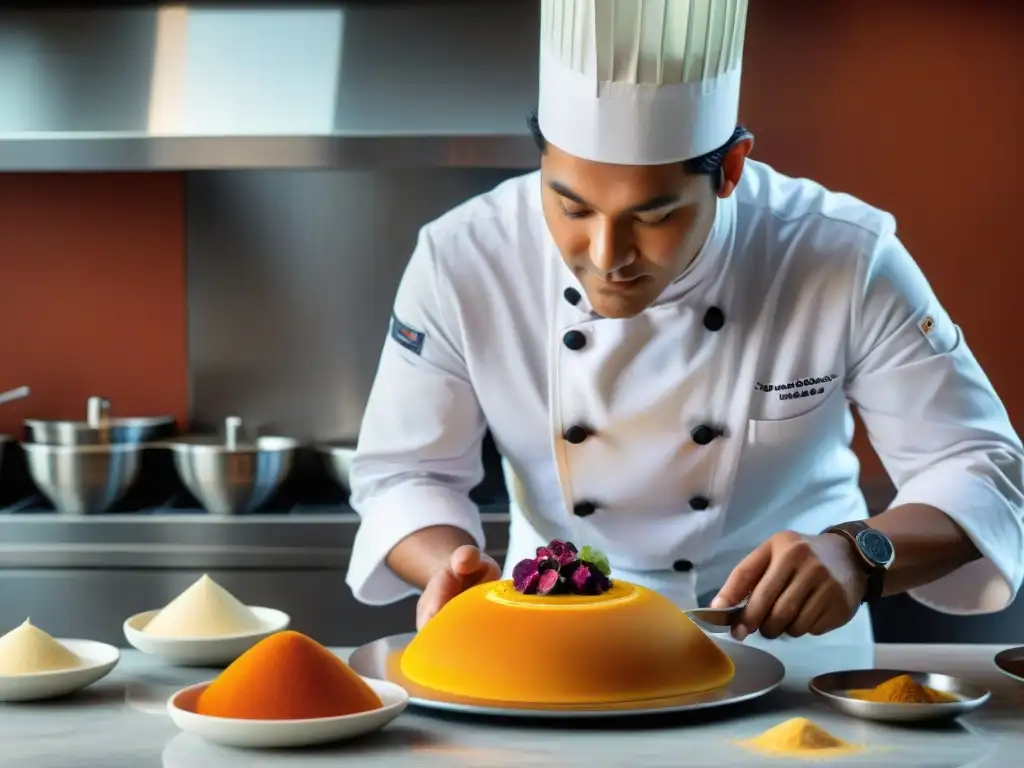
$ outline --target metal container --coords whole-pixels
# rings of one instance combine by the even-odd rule
[[[174,432],[174,416],[166,416],[114,418],[110,416],[111,403],[107,398],[95,396],[88,398],[85,421],[40,420],[34,419],[24,420],[27,442],[51,445],[94,445],[140,443],[148,443],[171,437]]]
[[[166,443],[173,455],[175,468],[181,480],[207,511],[216,515],[234,515],[254,512],[266,503],[286,479],[292,467],[298,442],[288,437],[259,437],[251,442],[243,442],[238,439],[242,421],[237,417],[229,417],[226,421],[226,439],[201,437],[173,440]]]
[[[1020,682],[1024,682],[1024,646],[1004,649],[996,654],[994,658],[995,666],[1006,675]]]
[[[980,685],[948,675],[924,672],[880,669],[862,669],[832,672],[814,677],[807,685],[811,691],[837,710],[853,717],[882,722],[904,723],[949,720],[980,708],[990,699],[991,693]],[[919,684],[955,696],[955,701],[939,703],[911,703],[873,702],[851,697],[850,691],[870,689],[902,674],[907,674]]]
[[[35,484],[60,513],[77,515],[96,514],[107,511],[122,498],[137,478],[141,460],[142,446],[133,444],[64,446],[33,443],[22,443],[30,475]]]
[[[350,477],[351,466],[356,450],[356,442],[349,440],[335,440],[317,444],[316,448],[324,458],[329,474],[346,492],[351,492]]]

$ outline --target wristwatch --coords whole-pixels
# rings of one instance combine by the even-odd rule
[[[895,558],[894,544],[885,534],[869,526],[864,521],[851,521],[826,528],[822,533],[831,533],[840,535],[849,541],[863,562],[867,573],[867,583],[862,603],[873,603],[882,597],[885,577]]]

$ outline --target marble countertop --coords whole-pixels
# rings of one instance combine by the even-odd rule
[[[755,702],[694,715],[659,719],[532,724],[516,721],[492,721],[427,713],[412,707],[384,730],[355,742],[315,750],[257,752],[216,747],[179,731],[166,714],[165,701],[176,689],[214,677],[217,671],[171,668],[133,650],[123,651],[120,664],[108,677],[71,698],[45,703],[0,705],[0,766],[30,766],[37,768],[313,768],[339,765],[342,760],[361,766],[473,767],[582,766],[666,766],[789,765],[794,761],[754,755],[733,743],[795,716],[806,716],[839,737],[869,747],[866,751],[833,762],[845,765],[898,766],[1004,766],[1018,762],[1024,747],[1024,685],[996,670],[992,657],[1005,646],[970,645],[954,646],[883,645],[861,649],[836,646],[811,653],[776,653],[788,669],[783,687]],[[986,707],[943,727],[895,727],[848,718],[818,701],[807,691],[807,679],[822,672],[871,666],[953,674],[989,688],[993,695]]]

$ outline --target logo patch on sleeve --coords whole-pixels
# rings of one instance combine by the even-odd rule
[[[960,339],[960,330],[940,307],[934,306],[929,313],[922,316],[918,321],[918,328],[933,350],[940,354],[947,354],[958,347]]]
[[[397,316],[393,314],[391,319],[390,332],[392,339],[413,353],[419,355],[421,354],[425,338],[425,333],[414,329],[403,323]]]

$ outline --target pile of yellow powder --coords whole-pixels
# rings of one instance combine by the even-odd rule
[[[740,742],[742,746],[763,753],[776,756],[821,758],[852,754],[863,750],[862,746],[850,744],[832,735],[808,719],[801,717],[797,717],[786,721],[764,732],[756,737]]]
[[[926,704],[955,702],[959,700],[955,695],[927,687],[918,683],[909,674],[903,674],[886,681],[872,689],[862,690],[853,690],[846,692],[849,697],[865,701],[879,703]]]

